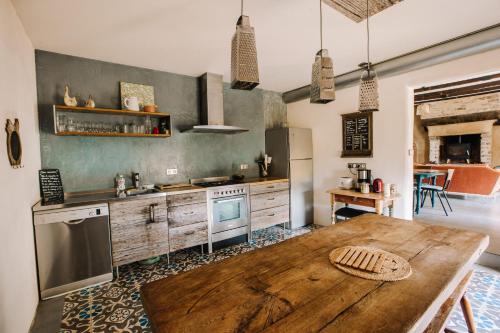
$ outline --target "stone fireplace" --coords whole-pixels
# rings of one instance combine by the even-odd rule
[[[429,161],[432,163],[479,163],[490,164],[492,160],[492,140],[493,126],[496,120],[486,120],[484,121],[470,122],[454,124],[428,126],[429,144]],[[459,156],[461,150],[467,150],[468,158],[465,156]]]

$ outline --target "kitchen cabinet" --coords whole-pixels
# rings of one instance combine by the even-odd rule
[[[272,226],[278,224],[289,223],[289,211],[290,205],[289,188],[289,184],[288,180],[280,180],[278,181],[251,183],[250,186],[250,202],[251,230],[254,231]]]
[[[208,237],[208,225],[207,204],[206,191],[196,191],[179,194],[171,194],[167,195],[169,234],[170,253],[172,252],[186,248],[204,244],[209,242]]]
[[[111,231],[112,249],[113,266],[118,266],[164,254],[169,252],[169,230],[167,216],[167,208],[165,197],[161,197],[142,199],[141,198],[119,201],[110,201],[109,207]]]

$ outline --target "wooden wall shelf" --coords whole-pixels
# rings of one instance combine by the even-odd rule
[[[62,105],[53,105],[54,130],[54,134],[58,136],[84,136],[107,137],[126,137],[149,138],[167,138],[172,136],[170,114],[161,112],[152,112],[134,111],[113,109],[80,107],[73,107]],[[156,119],[152,123],[159,128],[164,128],[166,133],[156,134],[134,133],[108,132],[92,132],[70,131],[59,131],[57,124],[58,118],[57,113],[71,113],[90,114],[101,115],[122,116],[141,117],[152,117]],[[80,117],[75,114],[76,119]]]
[[[138,116],[147,117],[145,116],[156,117],[169,117],[170,115],[169,113],[157,112],[151,112],[135,111],[115,109],[99,108],[77,107],[73,107],[62,105],[54,105],[54,109],[60,111],[68,112],[91,113],[99,113],[119,115]]]
[[[85,132],[71,132],[65,131],[67,132],[60,132],[56,133],[56,135],[61,136],[87,136],[110,137],[143,137],[162,138],[166,138],[172,136],[169,134],[154,134],[132,133],[119,133],[111,132],[107,133]]]

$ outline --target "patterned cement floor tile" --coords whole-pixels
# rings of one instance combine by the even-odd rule
[[[253,233],[252,241],[235,245],[216,251],[211,254],[201,254],[195,249],[182,250],[171,255],[169,266],[166,256],[161,257],[159,262],[148,266],[135,263],[120,267],[120,276],[112,282],[100,286],[92,287],[69,294],[65,298],[60,333],[135,332],[151,332],[150,323],[144,311],[140,298],[139,289],[143,284],[198,267],[208,263],[225,259],[232,256],[276,243],[311,231],[315,227],[308,227],[292,231],[286,231],[285,236],[282,229],[278,227],[273,227]],[[500,273],[477,266],[468,290],[468,295],[472,304],[478,332],[500,332]],[[448,326],[458,332],[467,332],[466,325],[459,307],[454,309],[450,322]]]

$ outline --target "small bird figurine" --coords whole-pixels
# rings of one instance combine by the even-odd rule
[[[85,103],[85,107],[91,108],[95,108],[95,103],[93,99],[92,100],[92,95],[89,95],[89,97]]]
[[[76,97],[70,97],[69,94],[69,87],[70,86],[66,85],[64,91],[64,104],[67,106],[76,107],[78,104]]]

